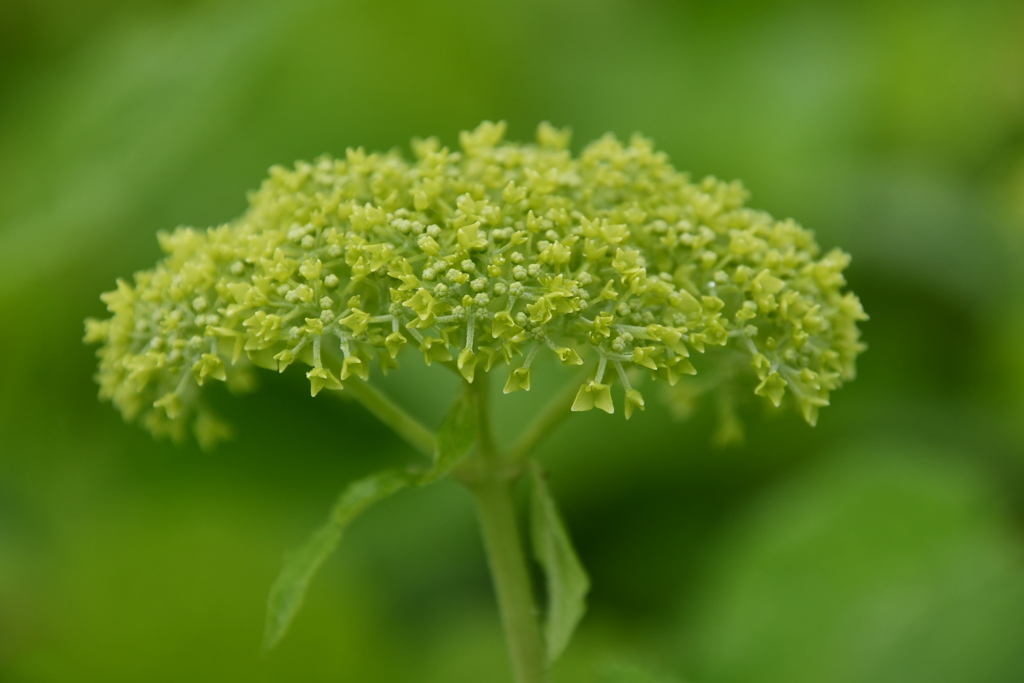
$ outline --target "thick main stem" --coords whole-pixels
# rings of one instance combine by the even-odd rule
[[[484,544],[495,588],[499,610],[509,650],[515,683],[545,683],[547,676],[546,652],[518,522],[513,497],[514,478],[508,476],[508,468],[494,449],[486,379],[474,385],[479,415],[477,465],[479,478],[469,485],[475,497]]]
[[[479,376],[473,387],[478,409],[477,453],[467,464],[465,482],[475,497],[483,538],[511,660],[515,683],[546,683],[548,661],[513,498],[513,487],[523,462],[535,446],[558,421],[549,417],[540,421],[514,449],[514,458],[500,456],[494,444],[488,394],[488,376]],[[368,383],[356,380],[346,384],[346,391],[407,442],[425,455],[432,456],[435,448],[435,435],[384,394]]]
[[[473,486],[482,533],[497,597],[498,604],[512,662],[513,675],[516,683],[542,683],[547,680],[546,654],[538,618],[538,612],[533,594],[512,496],[512,483],[508,481],[493,481],[478,484]]]

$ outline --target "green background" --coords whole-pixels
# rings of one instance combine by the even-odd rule
[[[288,2],[3,0],[0,20],[0,681],[506,681],[507,664],[469,496],[450,482],[403,494],[361,517],[314,583],[307,605],[280,649],[264,659],[259,652],[265,598],[285,550],[300,544],[347,480],[415,456],[360,409],[333,398],[311,399],[300,375],[265,376],[260,393],[219,401],[240,436],[211,454],[154,441],[95,399],[93,350],[80,344],[82,318],[104,313],[97,294],[157,259],[156,230],[223,222],[237,215],[269,166],[358,146],[384,150],[433,133],[449,144],[483,119],[507,119],[511,139],[529,139],[540,120],[573,127],[575,149],[605,132],[649,134],[681,170],[745,180],[756,206],[814,228],[823,247],[841,246],[855,256],[848,278],[870,314],[857,381],[837,393],[815,429],[753,401],[743,409],[746,446],[714,449],[715,407],[702,404],[682,422],[647,388],[649,410],[629,421],[594,413],[574,417],[544,448],[542,457],[593,584],[589,614],[555,674],[556,682],[1012,682],[1024,676],[1024,4],[1000,0],[836,3],[743,1],[715,3],[599,0],[470,3],[292,0]],[[389,389],[435,424],[454,383],[411,359]],[[553,366],[535,374],[535,390],[497,403],[506,435],[565,377]]]

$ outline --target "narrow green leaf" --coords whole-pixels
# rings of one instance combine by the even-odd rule
[[[264,637],[264,648],[269,651],[280,642],[301,605],[311,579],[327,557],[335,550],[347,525],[359,514],[373,504],[417,482],[418,476],[402,470],[387,470],[369,476],[351,484],[342,492],[334,506],[328,520],[300,549],[286,557],[283,567],[270,591]]]
[[[434,460],[431,470],[425,474],[420,484],[425,485],[443,477],[465,457],[477,439],[478,429],[478,409],[473,390],[467,385],[453,402],[439,427],[436,435]]]
[[[544,570],[547,589],[547,611],[545,629],[549,662],[557,660],[568,644],[576,627],[586,611],[585,597],[590,587],[589,578],[577,556],[541,469],[534,463],[531,467],[533,490],[531,506],[531,535],[535,557]]]

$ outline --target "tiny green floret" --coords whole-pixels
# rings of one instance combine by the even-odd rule
[[[535,145],[503,142],[505,124],[488,122],[460,136],[461,151],[452,151],[433,138],[413,141],[414,162],[394,151],[381,154],[350,148],[344,157],[273,168],[240,219],[206,230],[183,228],[158,236],[166,258],[103,296],[112,317],[87,321],[86,341],[98,343],[100,396],[113,402],[128,420],[139,418],[152,432],[181,438],[191,425],[204,444],[228,433],[203,405],[201,387],[220,380],[236,390],[251,386],[252,365],[283,371],[294,362],[306,365],[312,393],[343,389],[350,377],[367,378],[374,363],[387,372],[404,345],[418,349],[426,363],[449,363],[469,382],[498,363],[514,365],[504,391],[529,391],[531,364],[540,353],[551,353],[568,366],[596,359],[594,374],[580,386],[573,410],[614,410],[611,383],[621,380],[626,417],[645,404],[626,377],[642,369],[672,384],[696,370],[689,360],[693,352],[746,368],[757,383],[755,393],[778,405],[789,397],[812,425],[834,389],[854,376],[856,355],[863,349],[856,323],[866,318],[857,296],[843,291],[849,256],[837,249],[822,255],[811,231],[745,206],[747,192],[739,183],[707,178],[695,183],[638,134],[626,146],[610,134],[586,146],[577,157],[568,150],[569,133],[541,123]]]

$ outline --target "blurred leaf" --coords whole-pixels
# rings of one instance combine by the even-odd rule
[[[562,653],[568,644],[577,625],[586,611],[585,599],[590,587],[589,577],[579,560],[546,482],[544,474],[535,463],[531,468],[533,491],[531,510],[531,533],[535,557],[544,570],[547,581],[548,606],[545,631],[549,661],[554,662]]]
[[[268,604],[264,637],[264,647],[268,650],[276,646],[285,635],[289,626],[302,604],[303,599],[313,576],[325,560],[336,548],[346,527],[359,514],[372,505],[415,483],[417,476],[402,470],[387,470],[369,476],[349,485],[338,499],[326,524],[315,532],[303,547],[286,558],[284,566],[271,589]]]
[[[600,669],[598,673],[600,683],[678,683],[678,678],[653,672],[647,668],[632,663],[616,662]]]
[[[455,399],[439,426],[436,436],[436,449],[432,468],[421,480],[420,485],[428,484],[447,474],[469,451],[477,439],[478,429],[478,411],[474,393],[468,383]]]
[[[1024,653],[1019,646],[1024,630],[1024,571],[1020,543],[993,503],[996,494],[980,469],[933,452],[912,452],[892,446],[821,464],[777,490],[748,512],[716,566],[710,583],[697,590],[704,601],[690,627],[693,637],[685,665],[702,681],[882,683],[904,681],[979,683],[1024,679]]]
[[[47,88],[15,100],[19,113],[7,127],[0,128],[0,154],[11,159],[0,172],[0,299],[46,279],[46,275],[83,259],[102,259],[104,250],[124,249],[124,236],[146,202],[169,192],[167,179],[178,177],[195,162],[193,156],[237,123],[240,112],[293,22],[311,2],[280,4],[257,2],[243,8],[195,8],[158,21],[137,19],[126,25],[127,30],[101,32],[95,45],[80,54],[66,75],[57,74]]]

